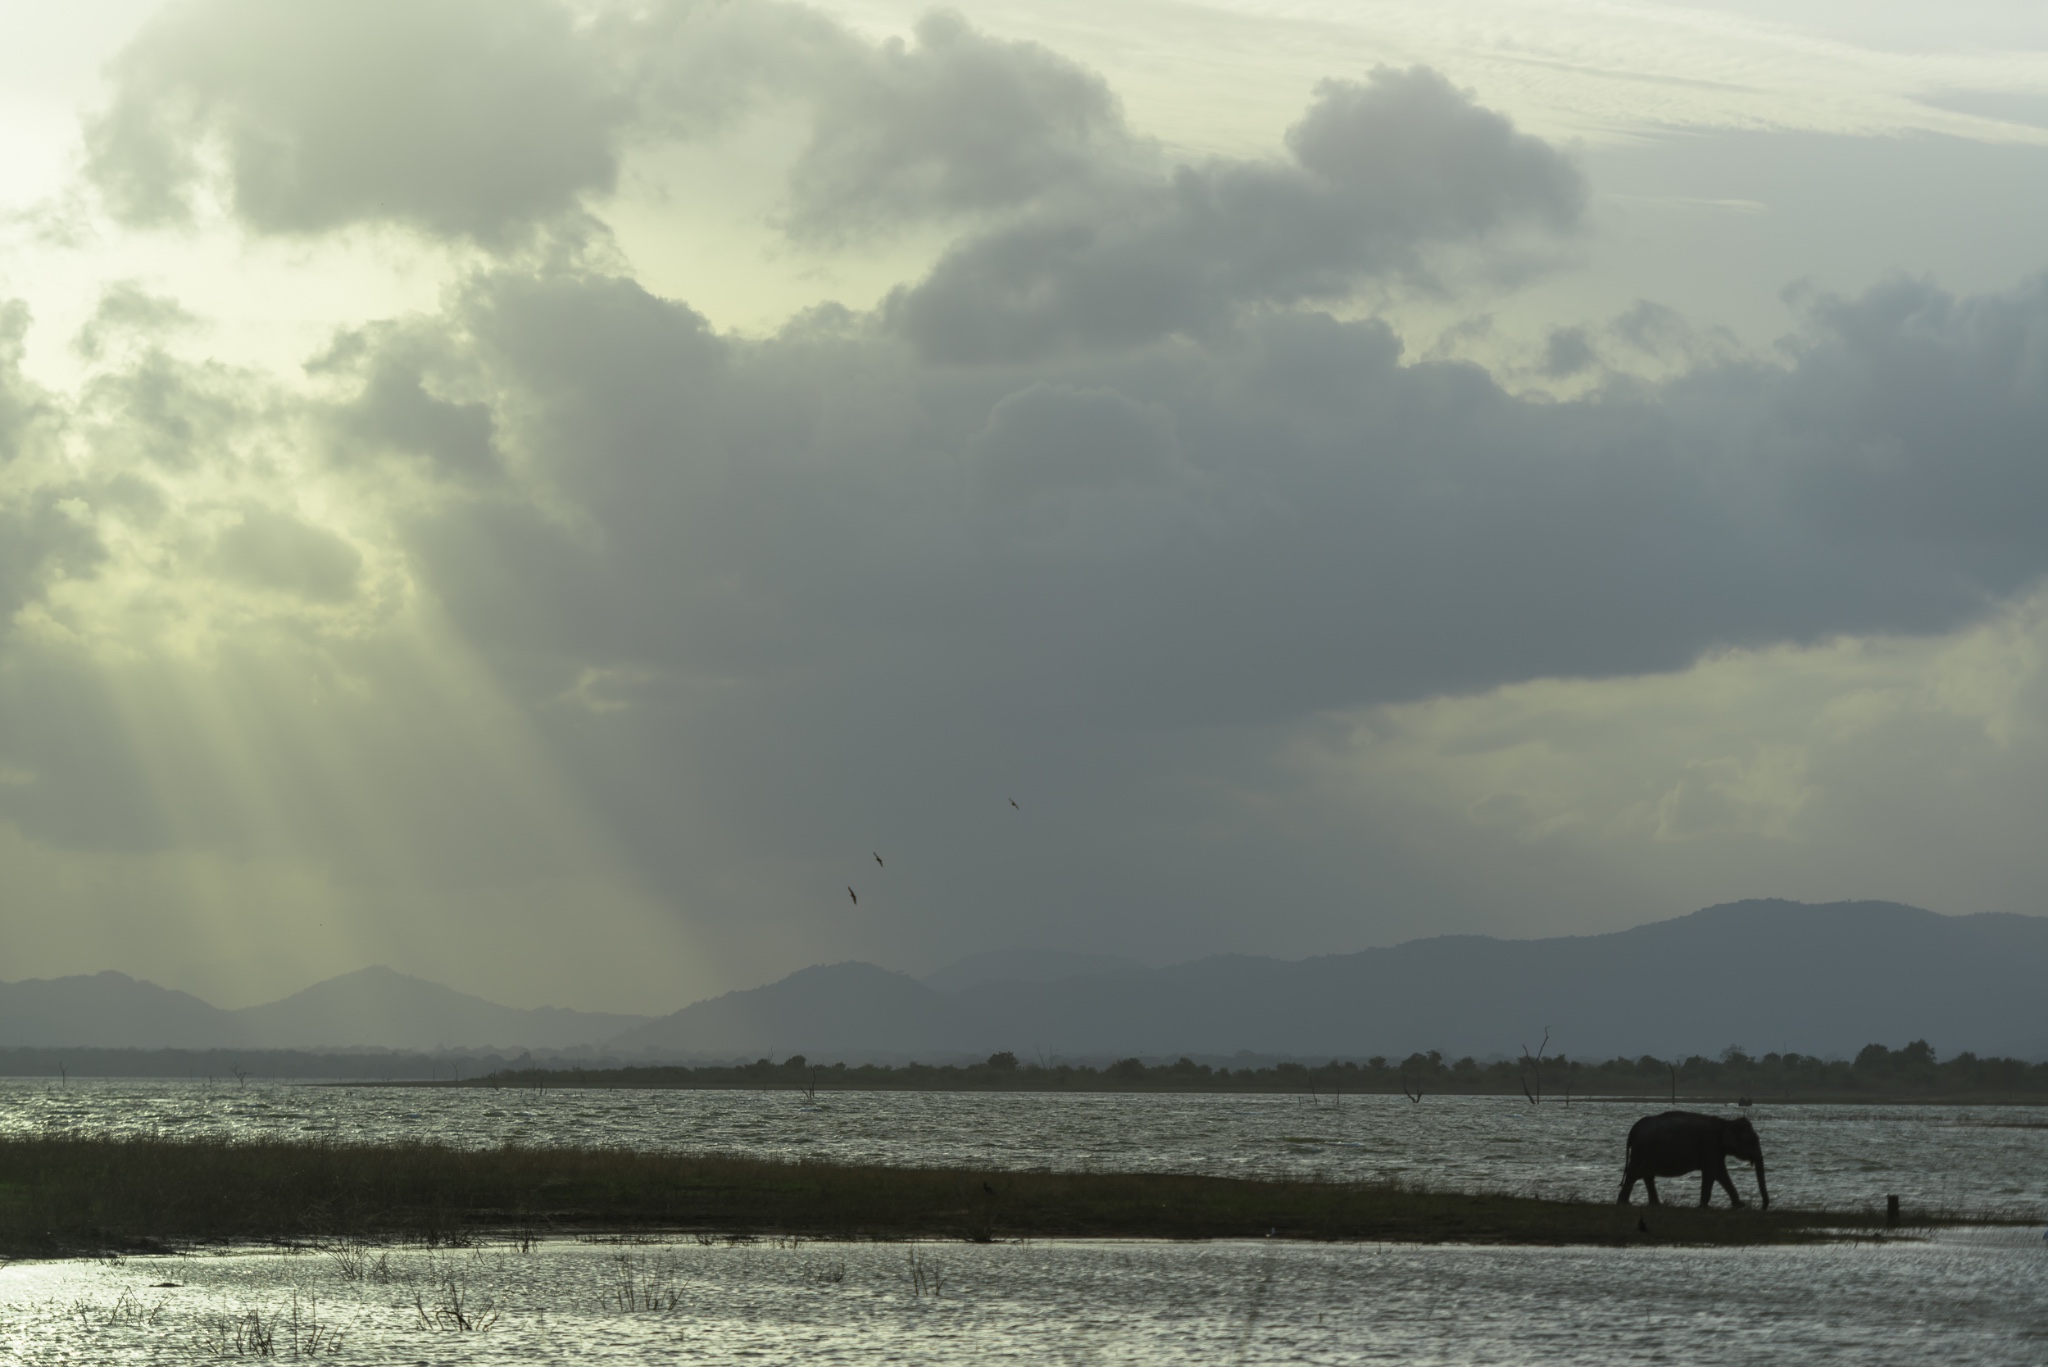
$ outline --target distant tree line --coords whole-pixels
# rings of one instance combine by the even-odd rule
[[[1659,1059],[1648,1055],[1595,1062],[1549,1057],[1480,1062],[1469,1056],[1451,1061],[1435,1050],[1394,1061],[1383,1056],[1313,1065],[1290,1061],[1234,1068],[1192,1061],[1147,1062],[1134,1056],[1100,1066],[1060,1061],[1024,1061],[1006,1050],[973,1064],[814,1064],[802,1055],[735,1065],[635,1066],[605,1069],[507,1069],[461,1085],[490,1087],[751,1088],[817,1090],[1273,1092],[1314,1094],[1507,1095],[1548,1102],[1590,1096],[1701,1097],[1756,1100],[2048,1096],[2048,1064],[1964,1054],[1939,1062],[1927,1041],[1917,1040],[1896,1051],[1873,1043],[1846,1062],[1793,1053],[1753,1056],[1735,1047],[1714,1058]]]

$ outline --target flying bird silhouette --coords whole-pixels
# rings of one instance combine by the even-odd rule
[[[847,890],[854,905],[858,906],[858,899],[857,895],[849,885]]]
[[[1009,804],[1014,808],[1021,810],[1014,798],[1009,799]]]
[[[874,853],[874,857],[878,865],[885,867],[884,862],[878,853]]]

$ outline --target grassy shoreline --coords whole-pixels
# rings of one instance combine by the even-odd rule
[[[1238,1238],[1557,1245],[1810,1243],[1883,1228],[1876,1213],[1633,1207],[1414,1190],[1394,1184],[1242,1179],[1186,1175],[901,1168],[596,1148],[464,1150],[436,1144],[361,1145],[302,1142],[26,1137],[0,1139],[0,1257],[57,1256],[255,1242],[302,1244],[352,1239],[458,1244],[489,1237],[605,1233],[861,1239]]]

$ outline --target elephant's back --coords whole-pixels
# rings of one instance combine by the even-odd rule
[[[1638,1119],[1630,1128],[1627,1141],[1630,1147],[1635,1147],[1640,1141],[1662,1129],[1667,1128],[1672,1117],[1683,1113],[1675,1112],[1666,1112],[1660,1114],[1644,1116]]]
[[[1640,1117],[1629,1130],[1627,1144],[1632,1149],[1642,1144],[1669,1140],[1682,1136],[1689,1139],[1720,1124],[1716,1118],[1688,1111],[1670,1110],[1662,1113]]]

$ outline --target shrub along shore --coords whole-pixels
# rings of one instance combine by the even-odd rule
[[[1877,1214],[1645,1207],[1419,1191],[1394,1184],[1239,1179],[1188,1175],[898,1168],[592,1148],[461,1149],[434,1144],[392,1145],[44,1136],[0,1139],[0,1257],[170,1250],[235,1241],[299,1244],[360,1240],[461,1244],[492,1237],[683,1234],[724,1237],[841,1239],[1256,1238],[1563,1245],[1665,1243],[1746,1244],[1814,1241],[1881,1227]]]
[[[478,1078],[419,1085],[551,1088],[1169,1092],[1269,1092],[1336,1098],[1349,1094],[1492,1095],[1553,1101],[1598,1098],[1647,1103],[1832,1102],[2048,1103],[2048,1065],[1965,1053],[1939,1063],[1927,1042],[1916,1041],[1899,1050],[1869,1044],[1852,1060],[1829,1060],[1792,1053],[1752,1057],[1732,1048],[1717,1059],[1618,1058],[1604,1063],[1552,1058],[1480,1062],[1421,1052],[1399,1061],[1378,1057],[1312,1066],[1291,1062],[1234,1068],[1181,1060],[1149,1063],[1133,1057],[1099,1067],[1076,1063],[1023,1061],[1008,1052],[966,1065],[813,1063],[801,1055],[734,1065],[567,1068],[510,1067]]]

